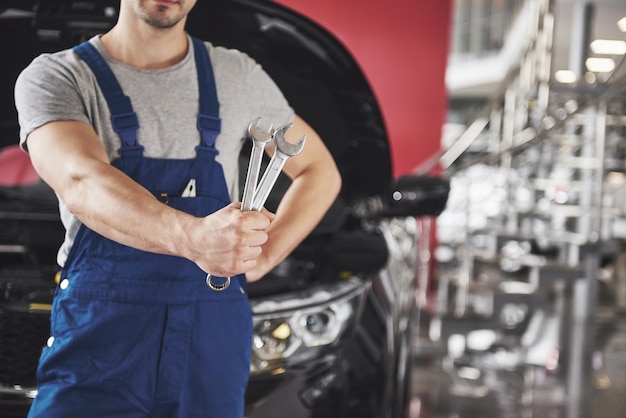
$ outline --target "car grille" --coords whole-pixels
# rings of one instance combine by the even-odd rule
[[[18,385],[24,387],[34,387],[36,383],[36,369],[41,352],[49,336],[50,320],[50,311],[55,284],[54,279],[55,267],[31,267],[14,264],[0,269],[0,386],[11,387]],[[0,261],[10,261],[5,258]]]
[[[36,369],[41,352],[49,333],[49,312],[32,310],[5,306],[0,309],[0,383],[9,386],[20,385],[24,387],[36,386]]]

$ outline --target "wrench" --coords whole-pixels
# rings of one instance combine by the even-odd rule
[[[264,147],[273,139],[274,134],[273,125],[270,125],[268,133],[259,128],[260,118],[256,118],[248,127],[248,132],[253,141],[253,145],[249,162],[249,165],[244,186],[241,211],[247,211],[252,210],[252,205],[253,199],[257,185],[263,154]]]
[[[278,178],[287,159],[298,154],[302,151],[306,140],[306,136],[302,136],[295,145],[285,140],[284,135],[287,130],[291,128],[292,124],[287,124],[274,131],[274,139],[276,149],[259,183],[258,187],[255,191],[251,209],[259,211],[264,205],[275,183]]]
[[[252,209],[252,203],[258,179],[263,155],[263,151],[268,142],[273,141],[274,132],[273,127],[271,124],[267,133],[259,128],[261,117],[254,120],[248,127],[248,132],[253,141],[253,145],[244,187],[241,211],[248,211]],[[213,276],[209,273],[206,277],[206,285],[215,291],[222,291],[228,288],[231,281],[231,277],[225,277],[223,283],[213,281]]]
[[[248,130],[253,140],[253,147],[244,189],[242,204],[242,210],[253,210],[260,211],[267,199],[287,159],[300,153],[306,140],[306,136],[302,136],[295,145],[285,140],[284,134],[293,124],[287,124],[274,131],[271,126],[268,133],[258,129],[260,118],[258,118],[250,124]],[[257,187],[256,182],[260,169],[263,149],[273,139],[275,143],[276,149]],[[213,281],[213,276],[209,273],[206,277],[206,285],[215,291],[222,291],[228,288],[232,277],[226,277],[224,283],[217,283]]]

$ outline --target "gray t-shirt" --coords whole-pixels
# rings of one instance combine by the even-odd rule
[[[198,99],[198,84],[192,42],[185,58],[171,67],[157,70],[142,70],[128,66],[110,57],[97,36],[90,40],[113,71],[125,94],[129,96],[139,121],[138,141],[145,147],[144,155],[148,157],[180,159],[193,158],[201,137],[197,129]],[[53,121],[68,120],[83,121],[92,125],[102,141],[111,161],[118,158],[117,150],[120,146],[120,138],[112,129],[108,106],[92,71],[71,49],[51,54],[44,54],[36,58],[18,77],[15,88],[15,99],[20,125],[20,143],[26,150],[26,138],[34,129]],[[217,159],[222,165],[231,199],[239,200],[238,157],[247,140],[247,127],[256,117],[261,117],[264,123],[279,126],[293,121],[294,113],[278,87],[257,63],[244,53],[206,43],[213,67],[223,128],[215,143],[219,153]],[[58,265],[63,266],[81,222],[70,213],[63,201],[59,199],[61,219],[66,229],[66,235],[57,257]]]

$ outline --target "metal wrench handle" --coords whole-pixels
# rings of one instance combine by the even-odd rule
[[[259,185],[258,189],[255,194],[254,199],[251,206],[253,210],[260,211],[264,205],[274,185],[277,180],[286,161],[290,156],[283,153],[277,149],[264,173]]]
[[[262,163],[263,153],[266,144],[273,139],[274,131],[271,125],[268,133],[258,129],[260,118],[258,118],[250,124],[248,128],[248,131],[253,141],[253,145],[252,149],[243,193],[241,211],[248,211],[252,210],[252,205],[254,196],[258,181],[260,169]]]
[[[252,206],[255,189],[255,187],[258,182],[259,174],[262,160],[264,145],[254,142],[251,153],[251,156],[249,161],[249,165],[244,186],[244,191],[243,193],[241,211],[248,211],[252,210]]]

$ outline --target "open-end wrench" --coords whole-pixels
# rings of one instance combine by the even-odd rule
[[[256,118],[248,127],[248,132],[253,141],[253,145],[252,149],[243,193],[241,211],[247,211],[252,210],[252,206],[253,200],[257,186],[259,174],[263,156],[263,151],[266,145],[273,139],[274,135],[273,125],[270,126],[267,132],[259,128],[260,118]]]
[[[306,140],[306,136],[302,136],[296,143],[291,143],[285,140],[284,135],[289,128],[291,128],[292,124],[287,124],[275,130],[273,139],[276,147],[275,151],[262,177],[254,194],[252,205],[252,210],[260,211],[264,205],[275,183],[278,178],[287,159],[298,154],[302,151]]]
[[[244,196],[242,200],[242,210],[253,210],[260,211],[267,199],[275,183],[278,178],[287,159],[298,154],[302,151],[306,140],[306,136],[302,136],[297,143],[293,144],[285,140],[284,135],[287,130],[293,125],[291,124],[285,125],[275,130],[270,127],[270,132],[264,132],[258,128],[260,118],[257,119],[251,123],[248,130],[253,140],[253,147],[248,170],[244,187]],[[262,178],[257,187],[256,182],[260,168],[263,150],[266,144],[273,138],[276,148],[274,153]],[[213,276],[209,273],[206,278],[206,284],[212,289],[216,291],[222,291],[228,288],[231,281],[231,277],[222,278],[226,280],[220,283],[213,281]],[[249,209],[246,209],[248,204],[249,195],[252,194],[252,202]],[[246,198],[246,190],[248,194]]]
[[[263,151],[268,142],[273,141],[274,131],[271,124],[267,132],[260,129],[259,126],[261,118],[257,118],[248,126],[248,133],[253,141],[253,145],[252,149],[243,193],[241,211],[247,211],[252,210],[252,203],[256,189],[263,155]],[[212,289],[216,291],[222,291],[228,288],[231,281],[231,277],[226,277],[220,282],[215,282],[210,272],[206,277],[206,284]]]

